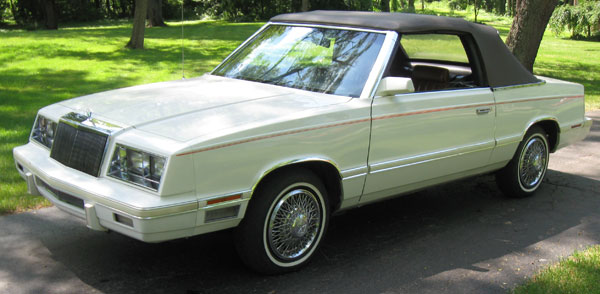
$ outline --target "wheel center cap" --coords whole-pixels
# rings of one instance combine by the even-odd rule
[[[293,236],[298,238],[302,237],[307,233],[308,225],[308,220],[307,216],[303,213],[299,213],[297,214],[296,214],[293,220],[291,227],[291,232]]]
[[[541,156],[538,154],[537,156],[536,154],[532,161],[532,165],[537,169],[535,170],[539,170],[541,166]]]

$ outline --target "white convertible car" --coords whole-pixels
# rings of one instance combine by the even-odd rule
[[[586,137],[593,122],[584,116],[584,90],[582,85],[529,74],[509,51],[494,28],[454,18],[396,13],[318,11],[275,16],[211,72],[196,78],[131,87],[70,99],[40,109],[27,144],[13,149],[17,171],[27,181],[29,193],[43,195],[62,210],[86,220],[89,229],[114,231],[147,242],[161,242],[235,227],[233,240],[244,263],[262,273],[278,273],[294,270],[307,263],[320,247],[332,213],[449,181],[495,171],[500,190],[510,197],[524,197],[533,194],[543,181],[548,165],[549,153]]]

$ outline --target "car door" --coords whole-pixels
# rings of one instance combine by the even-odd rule
[[[368,161],[368,173],[361,202],[365,202],[472,174],[486,166],[495,145],[494,134],[495,110],[493,93],[489,87],[477,85],[482,81],[474,76],[476,70],[461,76],[462,71],[469,71],[469,65],[442,68],[439,64],[435,66],[430,63],[424,63],[414,58],[409,58],[409,64],[412,69],[411,75],[418,75],[417,70],[423,67],[436,72],[453,72],[453,80],[465,79],[464,82],[452,84],[448,82],[441,86],[422,84],[413,76],[416,92],[374,98],[372,104],[372,121],[370,146]],[[402,48],[398,54],[410,57],[411,53]],[[463,57],[467,60],[473,57]]]

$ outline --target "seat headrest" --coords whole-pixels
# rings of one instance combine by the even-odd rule
[[[413,79],[433,81],[443,83],[449,82],[449,70],[445,68],[439,67],[428,66],[420,65],[416,65],[413,69],[412,77]]]

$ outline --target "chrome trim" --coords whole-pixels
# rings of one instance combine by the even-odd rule
[[[341,173],[339,168],[337,164],[331,160],[321,158],[313,157],[305,158],[287,161],[277,164],[263,172],[263,173],[255,183],[252,187],[251,190],[250,198],[252,198],[257,187],[260,182],[269,174],[275,170],[282,167],[290,165],[299,163],[314,162],[323,162],[328,163],[335,167],[341,180]]]
[[[283,22],[268,22],[267,25],[269,24],[274,25],[297,26],[302,27],[311,27],[331,29],[345,30],[365,32],[376,33],[385,33],[390,31],[384,30],[369,29],[363,28],[355,27],[339,25],[327,25],[307,23],[295,23],[289,22],[291,23]]]
[[[360,98],[373,98],[381,80],[385,69],[389,61],[394,48],[394,46],[398,38],[398,32],[386,31],[386,37],[383,43],[377,58],[373,66],[361,93]]]
[[[196,207],[182,212],[194,211],[198,211],[198,203],[197,199],[152,207],[137,207],[125,202],[120,201],[116,199],[104,197],[94,192],[86,190],[69,182],[63,182],[52,177],[42,170],[34,169],[29,166],[26,161],[18,161],[22,166],[31,172],[34,176],[36,188],[40,186],[35,178],[38,178],[46,183],[53,188],[82,199],[86,202],[91,201],[102,206],[125,214],[134,217],[131,212],[126,212],[122,209],[114,208],[114,205],[118,205],[137,213],[144,214],[163,209],[177,209],[178,206],[186,206],[194,204]],[[65,189],[56,187],[56,181],[61,186],[68,187]],[[149,191],[143,191],[150,195],[154,195]],[[162,217],[162,215],[158,216],[151,216],[148,218]],[[134,216],[137,218],[145,218],[143,217]],[[176,211],[175,213],[180,213],[180,211]],[[81,195],[85,193],[85,197]]]
[[[103,152],[102,160],[97,174],[95,177],[98,178],[104,174],[103,169],[106,159],[108,152],[109,144],[111,141],[111,134],[116,131],[122,129],[122,128],[116,125],[93,118],[91,118],[91,112],[90,116],[84,115],[75,112],[71,112],[62,116],[57,124],[57,132],[58,130],[58,125],[62,122],[73,127],[77,129],[85,129],[93,133],[106,136],[106,140]],[[52,153],[53,149],[55,145],[53,144],[50,150],[50,156]],[[102,128],[98,127],[97,124],[103,127]]]
[[[135,216],[131,214],[115,208],[99,203],[96,202],[95,204],[103,207],[104,208],[122,215],[133,219],[140,220],[148,220],[157,219],[184,214],[191,213],[195,213],[199,210],[197,209],[192,209],[184,211],[171,213],[157,216],[153,216],[145,217]],[[191,203],[186,203],[189,204]]]
[[[348,169],[343,171],[342,170],[340,174],[342,178],[342,179],[346,179],[355,177],[357,176],[366,174],[368,171],[368,166],[364,166]]]
[[[56,124],[56,128],[58,129],[58,122],[54,121],[55,120],[50,119],[46,116],[38,113],[35,118],[33,127],[31,129],[29,138],[29,142],[34,142],[37,144],[50,151],[51,149],[51,147],[49,147],[40,142],[33,137],[33,135],[35,131],[38,126],[38,123],[40,116],[44,117],[45,119],[50,121]],[[54,135],[56,136],[56,129]],[[53,143],[52,146],[54,145]]]
[[[312,27],[334,29],[340,29],[347,30],[368,32],[375,33],[385,33],[386,31],[377,30],[363,29],[353,27],[335,26],[326,25],[306,24],[296,23],[274,22],[268,22],[260,28],[253,34],[248,38],[233,51],[220,63],[213,69],[208,73],[213,76],[213,72],[220,67],[227,61],[233,57],[238,52],[247,46],[247,44],[253,40],[258,34],[265,30],[268,26],[273,25],[297,26],[302,27]]]
[[[482,91],[489,90],[490,94],[492,92],[491,88],[487,87],[476,87],[474,88],[450,89],[437,90],[433,91],[416,92],[402,93],[396,94],[392,96],[377,96],[374,98],[389,97],[401,97],[405,95],[430,95],[434,93],[436,94],[451,93],[455,93],[458,91],[465,92],[478,91]],[[491,105],[496,103],[485,103]],[[480,104],[476,104],[474,105],[478,105]]]
[[[369,165],[369,173],[377,173],[391,170],[404,167],[420,164],[453,157],[487,150],[494,149],[495,141],[491,141],[468,146],[453,148],[448,149],[409,157],[391,160],[377,163]],[[431,158],[410,162],[416,159],[424,158],[459,150],[464,150],[465,151],[447,155],[445,156]],[[482,146],[485,145],[492,145],[492,146],[470,150],[466,150],[464,149],[470,149],[478,146]]]
[[[159,192],[162,186],[164,176],[166,175],[169,161],[170,157],[169,156],[161,155],[144,150],[135,147],[131,147],[125,144],[115,142],[113,145],[115,147],[111,149],[110,159],[108,161],[108,166],[102,174],[106,176],[106,178],[113,178],[125,183],[131,184],[135,187],[141,187],[156,193],[160,194]],[[139,152],[145,153],[151,155],[155,157],[159,157],[164,158],[165,162],[163,172],[160,180],[158,183],[158,189],[154,189],[150,187],[145,186],[141,184],[119,178],[109,174],[109,170],[110,170],[115,150],[119,146]],[[105,152],[109,151],[107,149]],[[151,181],[155,182],[154,180]],[[107,142],[108,145],[108,139]]]
[[[347,180],[348,180],[364,176],[365,176],[369,173],[364,172],[366,173],[363,173],[359,174],[346,177],[342,178],[342,181]]]
[[[541,86],[546,84],[546,81],[540,79],[539,82],[524,84],[515,85],[496,87],[492,88],[491,87],[492,91],[499,91],[513,89],[523,88],[537,86]]]
[[[552,121],[556,123],[558,127],[557,138],[557,142],[559,142],[561,130],[560,123],[559,123],[557,118],[547,116],[549,117],[545,117],[537,118],[533,121],[529,122],[529,123],[520,136],[520,140],[518,141],[522,141],[527,131],[534,125],[540,122],[545,121]]]
[[[483,108],[478,108],[476,109],[476,113],[479,115],[486,114],[490,113],[492,109],[491,107],[481,107]]]
[[[220,67],[227,61],[243,48],[251,41],[269,25],[269,23],[267,23],[260,28],[235,49],[214,68],[207,74],[213,75],[213,72]]]
[[[116,131],[122,129],[122,127],[85,115],[74,112],[70,112],[60,118],[59,122],[63,122],[77,129],[81,128],[85,128],[99,134],[105,135],[109,136]]]
[[[258,34],[265,30],[268,26],[275,25],[318,28],[356,31],[381,34],[385,34],[386,36],[381,48],[378,56],[373,66],[361,93],[359,97],[362,98],[370,98],[374,95],[386,65],[393,51],[394,45],[398,37],[396,32],[384,30],[366,29],[351,27],[331,25],[308,24],[298,23],[274,22],[268,22],[247,39],[231,53],[218,65],[208,73],[211,75],[226,62],[241,50],[247,46]]]

